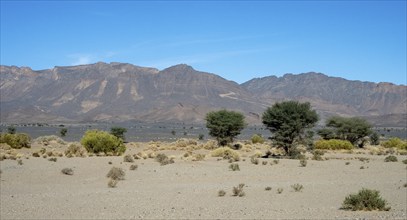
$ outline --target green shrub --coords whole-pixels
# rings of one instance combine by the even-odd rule
[[[403,150],[407,150],[407,141],[399,138],[390,138],[390,139],[386,141],[381,143],[382,146],[386,148],[395,148]]]
[[[320,140],[316,141],[315,145],[315,149],[334,150],[340,150],[342,149],[349,150],[353,149],[353,147],[352,143],[346,140],[331,139],[329,140]]]
[[[341,208],[347,210],[357,211],[358,210],[366,210],[370,211],[373,210],[386,211],[390,210],[390,207],[386,207],[387,203],[387,201],[381,198],[379,191],[375,190],[366,189],[362,189],[356,194],[351,194],[345,198]]]
[[[25,147],[26,148],[30,148],[31,146],[31,138],[28,134],[22,133],[11,134],[7,133],[8,134],[0,134],[0,143],[4,143],[8,144],[11,148],[18,149]]]
[[[85,148],[88,152],[95,153],[104,152],[105,154],[109,152],[113,153],[117,155],[120,155],[125,152],[126,148],[121,139],[107,132],[98,130],[90,130],[85,133],[85,134],[81,140],[81,143]]]
[[[263,144],[265,142],[264,138],[257,134],[254,134],[251,138],[252,143],[254,144],[258,143]]]
[[[398,160],[396,156],[390,155],[391,156],[387,156],[384,160],[384,162],[397,162]]]

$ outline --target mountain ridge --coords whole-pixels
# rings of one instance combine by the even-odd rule
[[[41,120],[49,122],[55,121],[70,122],[124,121],[128,120],[147,121],[176,121],[202,123],[207,112],[224,108],[239,111],[245,114],[249,123],[261,123],[260,117],[263,111],[277,101],[290,100],[309,101],[323,118],[333,115],[376,117],[374,116],[406,114],[407,92],[406,86],[389,83],[380,83],[352,81],[337,77],[331,77],[321,73],[286,74],[281,77],[271,76],[256,78],[240,84],[212,73],[199,71],[186,64],[179,64],[160,70],[154,68],[137,66],[132,64],[113,62],[109,63],[100,62],[92,64],[73,66],[59,66],[49,69],[35,71],[28,67],[0,66],[0,110],[2,122],[34,122]]]

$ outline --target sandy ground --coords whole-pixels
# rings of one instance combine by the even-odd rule
[[[407,166],[401,162],[407,157],[398,155],[399,162],[384,162],[384,156],[345,154],[330,154],[325,157],[338,158],[322,161],[308,160],[307,167],[301,167],[298,160],[281,159],[278,164],[269,165],[275,159],[260,159],[260,165],[251,164],[249,157],[243,157],[244,161],[239,161],[240,171],[230,171],[228,161],[206,156],[205,161],[186,161],[180,158],[183,152],[179,152],[173,164],[162,166],[153,159],[137,160],[133,163],[123,162],[123,157],[99,157],[73,158],[59,157],[56,163],[47,159],[30,157],[22,160],[23,165],[18,165],[16,160],[4,160],[0,162],[1,175],[0,218],[5,219],[354,219],[358,218],[377,219],[407,219],[407,188],[403,186],[407,181]],[[358,192],[361,188],[378,189],[391,207],[391,211],[348,211],[339,209],[347,194]],[[106,175],[112,166],[121,167],[126,171],[125,180],[120,181],[116,188],[109,188]],[[240,183],[244,183],[245,197],[232,197],[232,188]],[[295,192],[290,186],[297,183],[304,185],[303,192]],[[75,174],[71,176],[61,173],[62,168],[72,168]],[[365,157],[370,158],[369,162],[360,161],[355,157]],[[130,164],[138,164],[138,170],[129,170]],[[225,190],[227,194],[223,197],[218,196],[218,190]],[[283,188],[283,192],[278,195],[277,188]],[[264,189],[268,186],[273,187],[269,192]],[[262,165],[262,161],[268,161],[267,165]]]

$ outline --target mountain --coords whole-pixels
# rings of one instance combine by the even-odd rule
[[[249,120],[259,120],[255,112],[261,112],[262,107],[252,94],[241,88],[239,84],[224,79],[216,75],[197,71],[191,67],[183,64],[170,67],[161,71],[153,68],[138,67],[130,64],[116,63],[98,63],[94,64],[64,67],[57,67],[48,70],[34,71],[29,68],[24,68],[1,66],[1,122],[35,122],[39,120],[54,121],[124,121],[128,120],[149,121],[177,121],[202,122],[207,112],[214,109],[236,109],[246,114]]]
[[[99,63],[75,66],[56,67],[51,69],[35,71],[27,67],[0,66],[0,119],[2,123],[55,122],[115,122],[136,120],[149,122],[160,121],[186,122],[202,123],[207,112],[220,109],[230,109],[245,113],[248,123],[261,123],[261,114],[267,107],[278,101],[291,100],[309,101],[323,118],[336,114],[347,116],[364,116],[380,122],[384,115],[391,115],[392,121],[399,123],[406,119],[407,87],[394,85],[389,83],[375,83],[345,80],[341,78],[331,77],[319,73],[287,74],[282,77],[273,76],[254,79],[240,85],[214,74],[198,71],[185,64],[176,65],[160,71],[154,68],[141,67],[124,63]]]

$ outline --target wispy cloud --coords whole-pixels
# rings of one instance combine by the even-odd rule
[[[72,54],[68,56],[71,60],[74,60],[69,64],[74,65],[79,65],[88,64],[95,61],[92,59],[92,55],[88,54]]]
[[[71,54],[67,55],[67,56],[70,61],[69,60],[70,65],[81,65],[93,63],[101,61],[106,61],[106,59],[108,59],[118,55],[118,52],[112,51],[106,51],[108,52],[98,53],[79,53]]]

